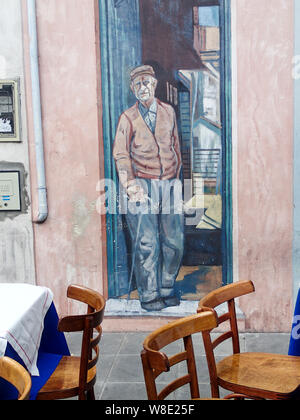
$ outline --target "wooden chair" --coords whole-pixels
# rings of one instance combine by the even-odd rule
[[[31,387],[32,386],[31,377],[27,370],[21,365],[13,359],[4,356],[0,358],[0,377],[2,378],[11,384],[17,389],[18,393],[18,400],[28,400],[30,395]],[[0,397],[1,400],[1,394]]]
[[[211,329],[217,326],[217,318],[215,312],[209,310],[199,314],[186,317],[172,322],[158,329],[152,333],[145,339],[141,356],[144,374],[146,389],[149,400],[162,400],[176,390],[185,385],[189,384],[191,399],[199,399],[200,397],[193,345],[192,338],[192,334]],[[187,374],[178,378],[166,386],[158,393],[157,389],[156,379],[164,372],[169,372],[171,367],[185,361],[187,365]],[[180,339],[183,339],[184,347],[184,351],[169,357],[164,353],[159,350]]]
[[[235,393],[244,395],[244,397],[254,399],[267,399],[276,400],[300,399],[300,357],[296,357],[264,353],[240,353],[240,346],[235,306],[235,298],[255,292],[254,284],[250,281],[241,281],[218,289],[210,293],[200,300],[198,307],[198,313],[205,312],[208,308],[213,309],[217,308],[221,304],[227,302],[228,306],[228,312],[218,317],[218,325],[219,325],[229,320],[230,330],[222,334],[213,342],[211,336],[211,331],[205,331],[202,333],[209,369],[212,393],[212,397],[219,397],[219,387],[221,387]],[[216,363],[214,355],[214,349],[227,339],[231,339],[233,346],[233,354]]]
[[[96,381],[96,365],[99,355],[99,343],[102,331],[101,325],[104,315],[105,303],[105,299],[97,292],[79,285],[72,285],[68,287],[67,296],[70,298],[87,304],[87,315],[81,315],[67,316],[60,319],[58,326],[58,330],[64,332],[75,332],[82,331],[82,345],[80,357],[70,356],[63,356],[58,366],[48,381],[40,391],[37,396],[37,400],[51,400],[68,398],[78,396],[80,400],[95,400],[94,385]],[[93,336],[96,331],[97,337]]]

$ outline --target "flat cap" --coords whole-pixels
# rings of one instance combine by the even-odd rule
[[[149,75],[155,78],[155,73],[153,69],[150,65],[141,65],[143,66],[139,66],[132,70],[130,74],[131,81],[132,81],[137,77],[143,75]]]

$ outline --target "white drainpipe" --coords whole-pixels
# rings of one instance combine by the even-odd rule
[[[30,54],[31,79],[32,87],[32,98],[33,110],[34,130],[35,142],[36,162],[38,189],[38,216],[36,220],[33,221],[36,223],[41,223],[45,222],[48,216],[47,190],[46,185],[44,150],[41,107],[40,86],[39,70],[38,51],[37,29],[36,16],[36,5],[35,0],[27,0],[27,8],[29,32]]]

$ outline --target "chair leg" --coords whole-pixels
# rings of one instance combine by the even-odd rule
[[[211,392],[212,398],[220,398],[220,394],[219,387],[216,383],[211,383]]]
[[[88,399],[87,398],[85,392],[80,392],[78,396],[78,400],[80,401],[84,401]]]
[[[94,388],[92,388],[88,391],[87,392],[87,400],[93,400],[94,402],[95,398]]]

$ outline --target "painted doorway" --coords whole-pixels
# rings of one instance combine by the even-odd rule
[[[185,207],[184,240],[184,252],[176,283],[176,292],[182,301],[196,301],[209,291],[232,281],[231,223],[231,156],[230,39],[230,2],[223,0],[100,0],[101,57],[105,169],[106,178],[113,181],[107,184],[107,214],[108,293],[110,298],[138,300],[138,292],[135,286],[135,279],[131,277],[132,255],[134,251],[124,216],[119,210],[119,180],[112,154],[115,135],[120,115],[135,103],[136,99],[130,89],[130,70],[142,64],[149,65],[154,69],[158,83],[156,91],[157,98],[173,107],[176,113],[181,147],[182,165],[181,177]]]

